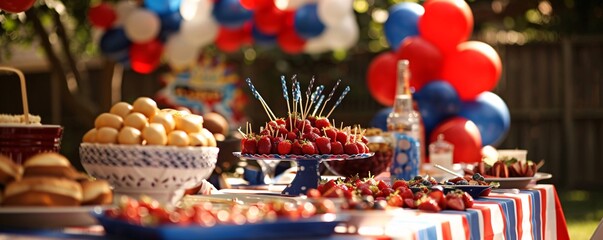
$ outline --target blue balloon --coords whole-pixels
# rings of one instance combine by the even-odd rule
[[[101,52],[107,55],[118,53],[125,50],[128,50],[131,43],[124,31],[123,28],[113,28],[106,31],[103,35],[100,40],[100,44],[99,45]]]
[[[460,111],[461,101],[455,89],[448,82],[440,80],[433,80],[421,88],[420,91],[416,92],[414,96],[418,103],[426,133],[428,134],[444,120],[455,115]]]
[[[218,22],[225,27],[230,28],[240,28],[244,23],[252,18],[253,12],[248,10],[241,5],[239,0],[218,0],[214,5],[212,12],[213,15]]]
[[[379,128],[385,131],[387,131],[387,119],[392,110],[391,106],[390,108],[385,108],[379,111],[373,118],[370,123],[370,126],[373,127]]]
[[[179,11],[176,12],[168,13],[160,15],[159,16],[161,23],[161,31],[164,31],[172,33],[179,31],[182,20],[183,19]]]
[[[389,8],[389,16],[384,25],[384,32],[387,40],[390,46],[393,50],[397,50],[404,39],[409,36],[415,36],[419,35],[418,25],[418,21],[424,12],[424,7],[416,3],[408,2],[401,2]]]
[[[144,0],[144,6],[151,11],[155,12],[159,15],[161,15],[169,13],[178,12],[180,7],[181,1],[182,0]]]
[[[480,132],[482,139],[482,145],[491,145],[495,146],[501,143],[510,128],[510,115],[508,107],[500,97],[491,92],[485,92],[477,96],[476,100],[463,102],[459,115],[473,121],[477,126]]]
[[[307,4],[297,9],[295,13],[294,20],[294,27],[297,34],[301,37],[305,39],[309,39],[315,37],[319,35],[324,31],[325,27],[323,23],[321,22],[317,12],[317,4]]]
[[[259,45],[270,46],[276,45],[275,44],[277,40],[277,36],[276,35],[272,35],[266,34],[262,32],[254,25],[252,29],[252,35],[255,43]]]

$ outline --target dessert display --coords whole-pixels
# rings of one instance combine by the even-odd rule
[[[213,133],[203,127],[204,117],[191,113],[187,110],[163,109],[159,109],[155,101],[146,97],[140,97],[134,101],[132,105],[125,102],[120,102],[114,105],[109,112],[100,114],[95,120],[95,128],[91,129],[83,136],[82,141],[88,143],[135,145],[174,146],[184,147],[187,146],[206,146],[213,147],[217,146],[216,140]]]
[[[0,156],[0,175],[6,174],[11,177],[3,177],[1,184],[3,191],[2,198],[0,205],[5,206],[46,206],[50,207],[65,206],[96,205],[106,205],[112,203],[112,192],[107,182],[100,180],[93,180],[88,178],[84,178],[82,174],[77,172],[65,157],[56,153],[40,153],[30,158],[21,166],[14,164],[12,160],[4,156]]]
[[[364,131],[359,131],[359,127],[344,127],[342,122],[338,128],[335,122],[331,123],[329,117],[334,110],[342,101],[350,90],[348,85],[327,114],[323,115],[325,108],[334,95],[341,80],[337,82],[326,98],[322,93],[325,86],[321,85],[312,91],[315,78],[311,79],[305,94],[305,101],[302,95],[300,83],[294,75],[292,79],[292,100],[290,104],[285,76],[281,76],[281,83],[287,107],[287,117],[278,119],[256,89],[249,78],[246,80],[255,98],[259,100],[270,121],[264,124],[258,133],[253,132],[251,124],[247,124],[245,131],[239,130],[243,138],[241,142],[241,152],[234,155],[250,160],[265,161],[273,160],[284,161],[297,161],[298,169],[296,176],[291,183],[283,190],[283,194],[292,195],[304,194],[308,189],[316,187],[319,181],[318,166],[321,161],[348,160],[365,158],[373,155],[367,146],[368,140],[364,135]]]

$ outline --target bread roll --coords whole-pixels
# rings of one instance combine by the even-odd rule
[[[129,145],[136,144],[142,144],[143,138],[142,140],[142,135],[141,131],[135,128],[128,126],[126,126],[121,129],[118,135],[118,143],[121,144],[131,144]]]
[[[110,186],[107,181],[103,180],[95,180],[93,181],[85,181],[81,183],[82,189],[82,198],[81,205],[107,205],[113,203],[113,195]]]
[[[135,128],[139,130],[143,130],[144,128],[148,126],[148,120],[146,116],[144,114],[136,112],[133,112],[126,116],[124,120],[124,126],[129,126]]]
[[[167,143],[167,137],[166,132],[162,124],[158,123],[151,123],[148,127],[144,128],[142,132],[143,139],[145,140],[147,145],[166,145]]]
[[[117,129],[109,127],[103,127],[97,130],[96,141],[98,143],[102,143],[106,144],[113,143],[117,143],[118,131]]]
[[[208,145],[206,146],[214,147],[218,146],[217,145],[216,139],[215,139],[213,134],[208,130],[204,128],[201,130],[201,134],[207,139],[208,143]]]
[[[2,205],[7,206],[78,206],[82,199],[82,189],[80,184],[72,180],[60,178],[46,177],[29,177],[21,180],[12,182],[8,184],[4,192],[4,197]]]
[[[208,146],[209,143],[208,142],[207,138],[201,133],[191,133],[187,136],[189,136],[189,145],[192,146]]]
[[[24,169],[24,178],[35,177],[54,177],[61,178],[74,179],[78,174],[76,170],[72,166],[69,160],[63,156],[59,154],[55,153],[41,153],[33,156],[26,160],[23,165]]]
[[[121,128],[123,124],[123,118],[117,115],[109,113],[102,113],[96,118],[95,123],[95,128],[99,129],[103,127],[109,127],[113,128],[117,130],[121,129]]]
[[[23,173],[23,169],[22,166],[18,165],[12,161],[13,160],[3,155],[0,155],[0,185],[5,185],[10,182],[20,179]]]
[[[147,97],[140,97],[134,101],[132,111],[141,113],[145,115],[148,118],[155,116],[158,110],[157,105],[155,101]]]
[[[87,132],[84,135],[82,139],[83,142],[88,143],[92,143],[96,142],[97,129],[96,128],[92,128],[94,129],[91,129]]]
[[[228,121],[220,114],[213,112],[209,112],[211,113],[204,114],[203,117],[203,127],[208,129],[211,132],[215,134],[217,133],[225,135],[228,135],[229,128],[228,123]]]
[[[124,118],[132,111],[133,107],[129,103],[123,102],[119,102],[117,103],[111,107],[110,112],[111,113],[119,116],[123,118]]]
[[[191,114],[189,115],[179,116],[175,116],[176,126],[176,130],[181,130],[187,132],[188,134],[193,133],[201,132],[203,128],[203,117],[202,117],[198,115]]]
[[[164,127],[167,133],[172,132],[175,128],[175,121],[173,116],[171,113],[163,112],[159,112],[158,114],[151,118],[150,123],[161,123]]]
[[[168,134],[168,140],[167,145],[176,146],[188,146],[190,141],[188,136],[186,133],[186,132],[180,130],[176,130],[171,132]]]

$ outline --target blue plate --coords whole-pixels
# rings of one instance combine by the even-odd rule
[[[119,237],[124,237],[128,239],[280,239],[293,238],[322,237],[332,235],[336,226],[340,223],[348,219],[348,215],[334,214],[323,214],[312,217],[295,220],[281,219],[271,222],[263,222],[250,224],[236,225],[230,225],[226,224],[212,226],[214,227],[166,225],[155,227],[147,227],[128,223],[118,219],[108,217],[101,213],[94,212],[93,216],[97,218],[99,222],[104,228],[108,236]]]
[[[468,193],[474,198],[479,198],[484,191],[492,188],[492,186],[486,185],[440,185],[443,187],[444,193],[448,193],[448,192],[453,190],[458,189],[462,190]]]

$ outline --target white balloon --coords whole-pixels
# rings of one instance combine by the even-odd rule
[[[185,68],[191,66],[196,62],[199,52],[200,48],[191,45],[185,40],[181,34],[176,34],[171,36],[170,36],[165,46],[164,56],[168,63],[172,68],[179,69]]]
[[[213,9],[213,0],[182,0],[179,11],[184,20],[205,19],[210,17]]]
[[[184,39],[189,44],[193,46],[200,47],[208,44],[214,41],[218,34],[219,30],[219,24],[211,17],[203,19],[195,19],[188,21],[183,21],[180,29],[180,33]]]
[[[340,24],[342,20],[349,16],[353,14],[352,0],[320,0],[317,4],[317,12],[321,22],[327,26],[332,26]]]
[[[131,13],[138,8],[138,7],[134,1],[118,1],[118,2],[115,7],[115,9],[117,17],[115,24],[117,26],[122,26],[127,18],[130,14]]]
[[[154,39],[159,34],[161,25],[160,20],[157,15],[150,11],[142,9],[136,9],[129,15],[124,23],[124,30],[127,37],[133,42],[138,43],[142,43],[150,41]]]
[[[354,16],[346,17],[339,25],[327,27],[323,36],[329,44],[332,49],[348,49],[354,46],[357,42],[359,38],[359,28]]]
[[[329,45],[328,39],[324,38],[325,34],[323,31],[323,34],[322,34],[317,37],[309,39],[306,43],[304,47],[304,52],[311,54],[316,54],[326,52],[330,50],[331,48],[330,43]]]
[[[291,10],[296,9],[305,4],[310,3],[315,3],[319,0],[274,0],[276,7],[282,10]]]

